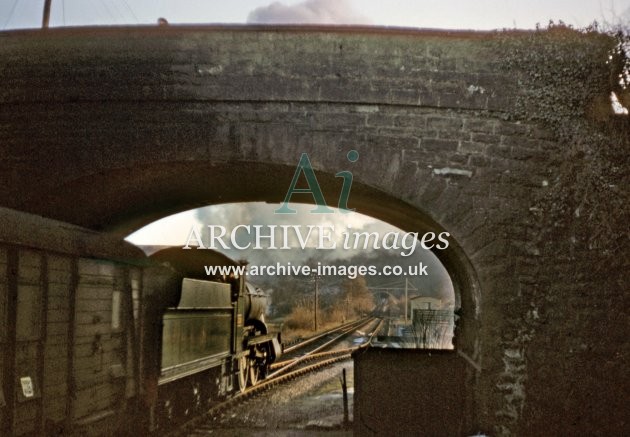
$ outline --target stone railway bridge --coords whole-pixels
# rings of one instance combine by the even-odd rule
[[[529,32],[513,34],[309,27],[152,27],[7,32],[0,35],[0,202],[3,207],[0,252],[0,342],[4,351],[0,362],[2,428],[16,434],[42,429],[52,422],[79,427],[102,410],[115,410],[144,391],[132,378],[139,372],[124,344],[132,339],[111,335],[110,355],[125,354],[125,403],[106,378],[83,386],[76,382],[82,368],[82,339],[90,345],[101,319],[89,314],[93,303],[107,320],[112,304],[108,296],[91,299],[108,287],[134,294],[122,305],[137,305],[138,292],[150,293],[151,282],[138,267],[118,268],[142,256],[121,241],[123,236],[156,219],[189,208],[221,202],[282,201],[300,155],[307,151],[329,204],[336,205],[342,183],[334,174],[347,169],[355,175],[349,206],[408,231],[451,233],[450,248],[436,252],[453,279],[460,311],[456,348],[467,357],[463,366],[446,363],[438,372],[463,401],[459,410],[449,410],[448,400],[438,398],[405,408],[401,431],[424,429],[412,419],[419,408],[454,416],[460,433],[484,431],[493,435],[600,435],[627,432],[628,354],[627,331],[627,283],[618,278],[601,288],[574,274],[590,262],[593,252],[573,250],[571,263],[557,253],[541,251],[534,242],[541,231],[537,203],[551,187],[565,154],[551,127],[517,117],[519,99],[526,93],[524,72],[503,62],[501,40],[531,38]],[[36,400],[26,400],[20,382],[26,367],[33,376]],[[582,44],[596,57],[609,50],[608,38],[594,37],[595,43]],[[423,371],[412,352],[399,361],[409,375]],[[560,255],[574,249],[560,236],[556,244]],[[345,159],[349,149],[361,154],[354,164]],[[396,403],[396,393],[384,393],[382,398]],[[86,326],[85,338],[71,326]],[[83,312],[73,306],[92,301]],[[608,332],[627,334],[602,338]]]

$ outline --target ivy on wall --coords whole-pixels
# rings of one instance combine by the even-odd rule
[[[538,212],[541,230],[537,244],[541,253],[550,255],[559,250],[568,252],[568,256],[575,258],[576,254],[591,250],[593,266],[590,274],[606,277],[611,270],[627,268],[627,255],[630,251],[630,193],[630,116],[613,114],[610,98],[611,92],[616,92],[622,104],[628,102],[629,89],[624,89],[629,65],[625,49],[628,43],[628,36],[621,33],[614,35],[599,32],[595,27],[577,31],[562,24],[552,24],[546,29],[540,29],[526,36],[504,33],[498,41],[503,68],[519,77],[520,91],[510,117],[514,119],[537,123],[554,134],[558,147],[548,151],[554,163],[549,169],[549,181],[534,210]]]

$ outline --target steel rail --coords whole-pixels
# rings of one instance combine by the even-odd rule
[[[336,327],[299,342],[283,349],[283,353],[288,353],[301,348],[305,346],[326,336],[354,325],[358,324],[367,319],[363,318],[363,319],[356,320]]]
[[[222,411],[245,401],[275,386],[292,380],[330,365],[350,359],[352,352],[367,347],[385,322],[375,316],[352,323],[352,327],[347,329],[341,334],[324,345],[320,346],[304,356],[291,360],[296,364],[327,357],[331,357],[310,365],[285,373],[289,365],[281,368],[282,372],[277,371],[269,375],[262,381],[255,385],[208,409],[205,413],[193,418],[164,435],[168,437],[187,435],[194,432],[194,428],[199,428],[203,422],[215,416]],[[372,322],[376,319],[380,320],[369,336],[368,341],[359,346],[336,351],[318,352],[324,348],[333,343],[353,330],[358,326],[362,326]],[[292,363],[289,367],[295,367]]]
[[[356,329],[357,327],[366,325],[373,322],[377,317],[368,317],[370,318],[360,320],[361,323],[356,323],[352,326],[345,328],[342,332],[332,339],[310,351],[302,356],[297,358],[291,362],[282,367],[278,369],[274,372],[268,375],[266,379],[271,378],[277,377],[278,375],[308,359],[308,357],[314,354],[319,352],[328,347],[332,344],[338,341]]]

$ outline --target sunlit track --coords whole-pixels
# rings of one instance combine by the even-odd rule
[[[215,417],[227,409],[257,396],[280,384],[288,382],[336,363],[351,359],[351,354],[355,351],[368,346],[381,329],[383,325],[383,320],[375,316],[352,323],[352,327],[345,325],[343,331],[333,339],[328,341],[324,344],[316,347],[302,356],[275,364],[281,366],[278,370],[268,375],[266,379],[227,400],[216,405],[210,409],[204,414],[192,419],[167,435],[172,436],[190,436],[205,435],[213,429],[207,424]],[[331,351],[321,351],[339,341],[359,328],[371,324],[373,326],[365,342],[354,347]],[[315,363],[307,365],[310,361],[316,361]]]
[[[374,321],[376,317],[370,317],[350,324],[350,326],[346,325],[340,329],[328,333],[324,336],[318,336],[317,340],[321,340],[334,333],[334,337],[327,339],[324,343],[319,345],[297,357],[292,359],[279,362],[271,366],[271,370],[278,369],[275,371],[268,375],[267,378],[272,378],[284,372],[288,369],[306,360],[341,340],[359,328],[368,325]]]
[[[321,358],[337,356],[351,353],[358,348],[356,347],[352,348],[347,348],[338,350],[322,352],[314,353],[306,355],[303,357],[287,360],[282,361],[274,364],[271,368],[276,369],[284,368],[289,365],[296,362],[297,360],[310,361],[316,360]]]
[[[350,322],[336,327],[327,331],[321,333],[312,337],[303,340],[283,349],[283,354],[287,354],[300,349],[328,335],[362,324],[366,320],[361,318],[361,320]]]
[[[292,347],[290,351],[285,350],[283,356],[284,359],[271,365],[271,370],[284,368],[290,363],[302,358],[316,353],[322,351],[350,334],[360,328],[372,322],[376,318],[372,317],[368,317],[351,323],[346,324],[326,332],[310,339],[306,342],[300,343],[299,347]],[[277,372],[272,372],[268,377],[272,376]],[[307,349],[307,345],[312,347]],[[295,354],[299,351],[299,354]]]

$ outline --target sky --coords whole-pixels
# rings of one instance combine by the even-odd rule
[[[364,24],[388,26],[486,30],[491,29],[514,28],[532,29],[539,23],[544,25],[550,20],[561,21],[579,27],[587,26],[595,20],[613,22],[623,18],[630,18],[630,0],[391,0],[285,0],[278,2],[259,0],[220,1],[216,0],[52,0],[50,26],[155,24],[160,17],[166,18],[171,24],[188,23],[217,23],[278,22],[344,24]],[[0,29],[33,28],[40,27],[44,0],[0,0]]]
[[[402,231],[388,224],[356,212],[342,213],[335,208],[330,208],[336,212],[328,214],[310,214],[315,205],[290,203],[290,208],[295,209],[297,214],[275,214],[280,205],[258,202],[214,205],[177,214],[153,223],[128,237],[129,241],[143,248],[150,255],[155,248],[151,245],[169,245],[182,247],[187,244],[195,246],[199,243],[191,228],[196,227],[204,245],[210,245],[208,226],[223,226],[226,230],[224,241],[229,250],[225,250],[217,244],[217,249],[233,259],[246,259],[251,265],[267,265],[276,263],[298,265],[306,264],[310,259],[315,259],[325,265],[339,260],[355,265],[348,260],[358,256],[364,261],[376,255],[384,255],[394,265],[414,265],[422,261],[427,267],[428,276],[410,278],[412,282],[423,290],[450,300],[454,299],[453,288],[447,272],[435,255],[418,244],[411,250],[411,239]],[[261,235],[270,235],[269,225],[277,225],[275,250],[234,249],[230,241],[231,232],[238,225],[262,225]],[[345,232],[351,235],[355,232],[378,233],[380,242],[387,233],[394,232],[399,234],[398,249],[364,249],[362,240],[359,248],[342,249]],[[328,250],[316,247],[318,243],[318,228],[314,228],[311,238],[307,237],[309,225],[327,227],[333,236],[333,240],[340,249]],[[306,250],[301,250],[299,240],[292,231],[287,234],[289,250],[279,249],[283,244],[281,225],[299,225],[301,233],[306,243]],[[242,229],[235,233],[237,244],[243,246],[256,244],[252,235],[256,232],[251,228],[249,235]],[[381,283],[389,278],[371,277],[370,284]],[[269,246],[269,240],[262,240],[263,248]],[[328,248],[331,243],[327,241],[322,244]]]

